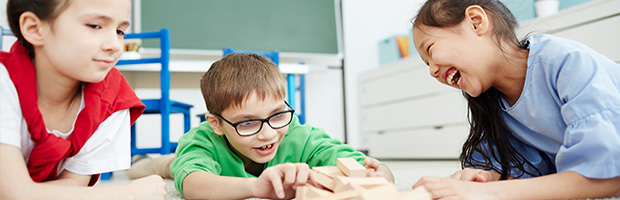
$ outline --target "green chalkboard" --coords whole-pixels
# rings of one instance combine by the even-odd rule
[[[236,49],[263,51],[278,50],[282,52],[321,53],[333,54],[338,53],[338,47],[335,10],[334,0],[141,0],[141,31],[154,31],[164,28],[169,28],[171,33],[171,49],[220,50],[226,46]],[[145,41],[145,47],[154,46],[154,41]]]

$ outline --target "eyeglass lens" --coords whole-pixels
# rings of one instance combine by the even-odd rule
[[[263,122],[260,120],[249,120],[239,124],[236,126],[237,132],[241,135],[251,135],[256,133],[259,132],[262,127]],[[281,128],[289,124],[292,118],[292,112],[282,112],[268,118],[268,122],[269,126],[275,129]]]

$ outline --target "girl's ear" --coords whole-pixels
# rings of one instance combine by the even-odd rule
[[[218,117],[212,114],[208,113],[205,115],[206,120],[217,135],[222,135],[224,134],[221,129]]]
[[[28,11],[21,14],[19,21],[19,27],[22,35],[25,40],[34,46],[42,45],[43,41],[43,24],[41,20],[32,12]]]
[[[486,34],[489,30],[489,19],[484,9],[481,7],[477,5],[472,5],[474,6],[469,6],[465,11],[465,20],[469,22],[469,24],[473,31],[477,33],[480,36]]]

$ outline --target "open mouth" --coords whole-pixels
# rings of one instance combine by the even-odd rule
[[[448,75],[446,79],[446,82],[450,85],[454,85],[455,83],[459,85],[460,87],[460,81],[461,76],[459,71],[457,70],[452,70]]]
[[[260,150],[262,151],[267,150],[273,148],[274,144],[275,143],[273,143],[263,146],[254,148]]]

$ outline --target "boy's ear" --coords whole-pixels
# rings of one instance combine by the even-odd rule
[[[43,22],[32,12],[28,11],[21,14],[19,20],[19,26],[21,33],[25,40],[34,46],[42,45],[43,41]]]
[[[465,13],[465,20],[467,20],[468,21],[471,28],[476,34],[480,36],[486,34],[489,30],[489,19],[485,11],[481,6],[477,5],[473,5],[466,8]]]
[[[217,135],[222,135],[224,134],[221,129],[218,117],[212,114],[208,113],[205,115],[206,120]]]

